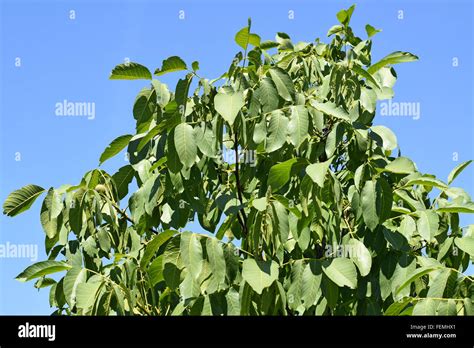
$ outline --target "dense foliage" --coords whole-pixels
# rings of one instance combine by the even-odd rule
[[[199,63],[193,62],[190,67],[177,55],[164,60],[154,75],[186,71],[172,92],[144,66],[136,63],[119,64],[112,72],[111,79],[151,79],[151,84],[140,91],[133,108],[137,134],[123,135],[113,140],[100,157],[100,164],[126,148],[130,162],[111,175],[100,169],[90,170],[78,185],[46,189],[30,184],[10,194],[4,204],[4,213],[12,217],[28,209],[42,193],[46,193],[40,212],[48,258],[27,268],[16,278],[22,281],[37,279],[36,288],[50,287],[50,303],[56,314],[104,315],[365,315],[472,314],[473,287],[472,278],[463,274],[474,255],[474,225],[463,228],[459,225],[459,213],[474,213],[474,204],[465,190],[451,185],[454,179],[471,161],[458,165],[444,182],[430,174],[423,174],[409,158],[401,156],[396,137],[387,127],[373,124],[377,100],[392,98],[396,74],[391,65],[418,59],[410,53],[395,52],[372,64],[371,55],[372,38],[379,30],[367,24],[367,39],[356,37],[349,25],[354,6],[337,14],[339,22],[328,31],[331,42],[293,43],[286,33],[277,33],[275,41],[263,41],[251,31],[251,23],[236,34],[235,41],[240,47],[227,72],[213,81],[198,76]],[[183,232],[184,227],[196,219],[207,233]],[[56,272],[65,272],[58,281],[47,276]],[[135,180],[138,190],[129,194],[129,185]]]

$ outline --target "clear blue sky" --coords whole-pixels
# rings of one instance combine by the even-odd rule
[[[116,136],[133,132],[134,126],[131,111],[136,94],[145,85],[145,81],[111,81],[107,79],[112,68],[127,57],[154,70],[167,56],[178,55],[188,62],[199,60],[201,68],[200,74],[207,77],[216,77],[226,70],[238,48],[233,41],[234,34],[252,17],[254,30],[265,39],[273,39],[277,31],[287,32],[294,41],[311,41],[318,37],[324,37],[329,27],[337,23],[335,13],[355,2],[357,6],[353,18],[354,29],[363,37],[366,23],[384,30],[374,38],[373,61],[393,51],[400,50],[409,51],[420,56],[420,61],[397,66],[398,78],[394,102],[420,102],[422,116],[417,120],[407,117],[376,117],[376,123],[388,126],[396,133],[404,155],[412,157],[422,172],[432,173],[443,179],[456,164],[474,157],[473,128],[473,5],[468,1],[379,1],[277,1],[207,1],[203,0],[183,1],[36,1],[0,0],[0,116],[1,144],[0,199],[2,203],[9,192],[30,183],[46,187],[77,183],[85,172],[96,167],[100,153]],[[2,258],[0,262],[0,314],[49,314],[48,290],[36,291],[31,283],[23,284],[13,278],[29,264],[30,260]],[[0,243],[37,243],[40,249],[39,260],[44,259],[44,235],[39,221],[40,199],[29,211],[15,218],[0,217]],[[64,100],[76,102],[96,102],[96,118],[90,121],[85,117],[56,117],[55,104]],[[474,168],[470,167],[457,180],[457,185],[474,195]],[[126,162],[121,155],[103,166],[112,173]],[[173,88],[179,74],[161,79]],[[452,67],[453,56],[458,58],[459,67]],[[178,19],[180,9],[185,11],[185,20]],[[474,222],[471,216],[462,219],[464,224]],[[76,20],[69,19],[70,9],[75,11]],[[21,58],[21,67],[14,66],[16,57]],[[459,162],[453,161],[453,152],[458,152]],[[21,161],[15,161],[16,152],[21,153]],[[287,18],[290,10],[294,11],[294,19]],[[403,11],[404,18],[398,20],[399,10]]]

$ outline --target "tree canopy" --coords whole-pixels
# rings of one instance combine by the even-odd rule
[[[21,281],[36,280],[35,288],[50,287],[50,304],[55,314],[80,315],[442,315],[473,314],[473,278],[464,274],[474,255],[474,225],[460,226],[459,214],[474,213],[474,204],[466,191],[452,184],[471,160],[456,166],[445,181],[420,171],[412,160],[402,155],[395,134],[387,127],[374,124],[377,100],[391,99],[397,75],[392,65],[418,60],[414,54],[396,51],[373,63],[371,57],[372,37],[381,31],[367,24],[364,38],[359,38],[349,26],[354,6],[337,14],[338,23],[328,30],[329,41],[293,42],[287,33],[278,32],[274,40],[264,41],[251,30],[251,21],[234,36],[239,49],[227,71],[213,81],[199,76],[199,62],[188,63],[176,55],[168,58],[153,72],[138,63],[119,64],[112,71],[110,80],[150,80],[137,96],[133,108],[136,130],[113,140],[99,157],[99,165],[126,149],[129,162],[112,175],[100,168],[87,172],[79,184],[46,189],[31,184],[9,194],[3,206],[4,214],[13,217],[28,209],[39,196],[45,193],[40,216],[45,235],[45,247],[48,259],[29,266],[16,278]],[[174,90],[153,77],[171,73],[181,74]],[[188,224],[197,219],[204,233],[185,231]],[[135,182],[138,190],[129,193],[131,183]]]

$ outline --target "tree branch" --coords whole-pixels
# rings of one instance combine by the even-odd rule
[[[240,181],[239,166],[238,142],[238,137],[237,132],[234,131],[234,150],[236,159],[235,164],[235,170],[236,182],[237,194],[240,202],[242,206],[243,206],[244,205],[243,200],[242,189]],[[237,215],[242,226],[244,234],[246,237],[248,235],[247,222],[247,217],[245,213],[244,208],[242,207],[242,210],[238,211],[242,214],[241,219],[239,218],[239,214]]]

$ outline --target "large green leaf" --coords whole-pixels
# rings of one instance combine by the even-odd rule
[[[192,126],[185,123],[180,123],[174,130],[174,143],[176,150],[178,156],[182,164],[186,167],[192,167],[196,159],[197,153],[197,147],[196,142],[194,136],[194,131]]]
[[[323,102],[325,103],[314,101],[316,100],[313,100],[309,103],[317,110],[323,113],[339,119],[343,120],[347,122],[350,122],[350,118],[348,113],[345,110],[331,102]]]
[[[108,159],[116,155],[126,147],[129,143],[133,136],[128,134],[127,135],[123,135],[118,137],[111,142],[101,155],[99,160],[100,164],[101,164]]]
[[[96,301],[97,294],[103,283],[97,282],[93,283],[81,283],[77,285],[76,292],[76,301],[77,307],[82,309],[85,311],[94,305],[95,299]]]
[[[230,94],[221,93],[217,94],[214,99],[214,106],[216,111],[232,126],[236,117],[242,108],[245,104],[243,93],[239,91],[240,92],[228,93]]]
[[[79,267],[74,267],[69,270],[64,278],[63,284],[64,294],[67,301],[70,306],[73,307],[76,301],[76,297],[77,289],[78,285],[87,281],[87,273],[86,269]]]
[[[399,294],[405,287],[409,286],[412,282],[421,277],[435,270],[439,269],[440,268],[426,267],[422,267],[417,269],[413,272],[409,274],[408,275],[407,279],[398,286],[396,290],[395,294]]]
[[[119,199],[123,199],[128,193],[128,187],[131,182],[133,179],[135,171],[131,165],[128,165],[121,167],[112,177],[113,180],[117,189]]]
[[[50,188],[43,202],[41,210],[40,218],[43,228],[47,235],[50,239],[54,238],[59,229],[57,218],[60,214],[62,212],[63,204],[61,197],[54,188]]]
[[[435,237],[438,231],[439,225],[439,216],[433,211],[431,210],[419,211],[419,218],[417,222],[417,228],[418,232],[423,239],[429,242]]]
[[[235,38],[235,42],[241,47],[245,50],[247,50],[249,44],[259,47],[261,39],[260,38],[257,34],[250,33],[250,25],[248,26],[243,28],[236,33]]]
[[[310,165],[306,167],[306,172],[308,175],[318,186],[323,187],[324,185],[325,178],[328,171],[329,167],[332,162],[333,158],[331,158],[324,162],[310,164]]]
[[[289,120],[281,110],[276,110],[270,113],[270,118],[268,128],[268,135],[266,140],[265,149],[268,153],[273,152],[281,148],[287,139],[287,133]]]
[[[365,245],[357,239],[351,238],[348,243],[348,245],[350,248],[350,258],[355,264],[359,270],[360,274],[364,277],[368,275],[371,269],[372,263],[372,257],[369,251]]]
[[[397,174],[410,174],[416,171],[416,168],[413,162],[409,159],[405,157],[398,157],[388,164],[384,169],[386,171],[391,172]]]
[[[397,51],[388,55],[383,58],[378,62],[370,66],[367,71],[371,74],[373,74],[384,66],[407,62],[410,62],[418,60],[418,57],[410,53],[406,52],[403,52]]]
[[[200,240],[199,234],[188,232],[181,233],[180,246],[180,250],[184,265],[188,270],[195,280],[198,278],[202,270],[203,264],[203,252]]]
[[[145,268],[153,257],[154,257],[159,248],[174,235],[175,235],[176,231],[172,230],[168,230],[161,232],[153,237],[146,245],[145,250],[142,257],[140,261],[140,267]]]
[[[135,102],[133,108],[133,115],[137,122],[137,133],[141,133],[148,130],[149,122],[151,119],[156,107],[156,93],[155,89],[143,88],[136,97]]]
[[[144,79],[151,80],[152,78],[151,72],[144,66],[137,63],[130,62],[130,63],[119,64],[113,69],[111,74],[109,78],[113,80],[129,80]]]
[[[384,150],[391,151],[398,147],[397,139],[396,135],[388,128],[384,126],[378,125],[377,126],[373,126],[372,125],[371,130],[378,135],[382,139],[382,143],[381,146],[382,146]]]
[[[29,209],[33,203],[38,197],[41,194],[45,191],[45,189],[36,185],[30,184],[25,186],[20,189],[16,190],[9,194],[3,205],[3,214],[10,216],[14,216],[20,214],[20,213]]]
[[[448,188],[448,186],[441,181],[432,177],[426,176],[421,176],[416,178],[408,180],[405,184],[404,186],[420,185],[432,187],[436,187],[442,190],[444,190]]]
[[[474,257],[474,237],[466,236],[465,236],[461,238],[455,238],[454,241],[457,247],[458,247],[463,251],[467,253],[472,257]]]
[[[264,77],[261,81],[259,86],[254,92],[253,96],[260,104],[264,113],[270,112],[278,108],[279,100],[278,93],[272,80],[268,77]]]
[[[357,272],[353,262],[346,258],[342,258],[338,257],[327,261],[328,262],[323,263],[323,270],[326,275],[336,284],[341,287],[346,286],[352,289],[355,289],[357,285]]]
[[[270,168],[268,177],[267,184],[272,187],[273,192],[277,191],[282,187],[289,181],[291,172],[293,166],[297,161],[296,157],[281,163],[276,164]]]
[[[186,64],[180,57],[176,56],[172,56],[162,61],[162,67],[155,70],[154,74],[158,76],[161,75],[171,72],[186,70],[187,68]]]
[[[463,204],[453,202],[437,209],[438,212],[455,213],[474,213],[474,203],[470,202]]]
[[[223,249],[221,244],[218,239],[210,237],[206,241],[206,247],[207,257],[208,257],[212,272],[212,276],[215,281],[220,285],[224,283],[226,274],[226,267]]]
[[[285,71],[280,68],[271,68],[269,71],[271,77],[274,83],[279,94],[284,100],[289,101],[293,100],[295,94],[294,85],[289,75]]]
[[[17,280],[22,281],[27,281],[47,275],[54,273],[70,269],[71,267],[68,263],[57,261],[50,260],[38,262],[28,267],[21,273],[16,277]]]
[[[468,160],[468,161],[462,163],[457,166],[452,170],[448,176],[448,179],[447,182],[449,186],[459,174],[471,163],[472,163],[472,160]]]
[[[306,308],[310,307],[315,303],[318,298],[318,292],[319,294],[322,278],[322,267],[320,262],[315,260],[311,260],[306,266],[303,272],[302,277],[302,299]]]
[[[242,277],[252,288],[255,291],[259,294],[262,294],[263,289],[267,288],[272,285],[273,282],[278,279],[279,272],[279,268],[277,263],[271,260],[267,261],[258,261],[249,258],[243,261],[242,272]]]
[[[297,149],[301,144],[308,136],[309,118],[307,108],[303,105],[298,105],[296,106],[292,106],[291,109],[290,120],[288,126],[288,132],[291,142]]]
[[[368,228],[373,231],[380,224],[390,215],[393,197],[391,189],[387,182],[384,179],[380,178],[379,179],[366,181],[361,192],[361,202],[363,218]]]
[[[241,309],[240,303],[240,299],[239,294],[235,289],[231,288],[230,288],[226,295],[227,309],[227,315],[240,315],[240,307]]]

